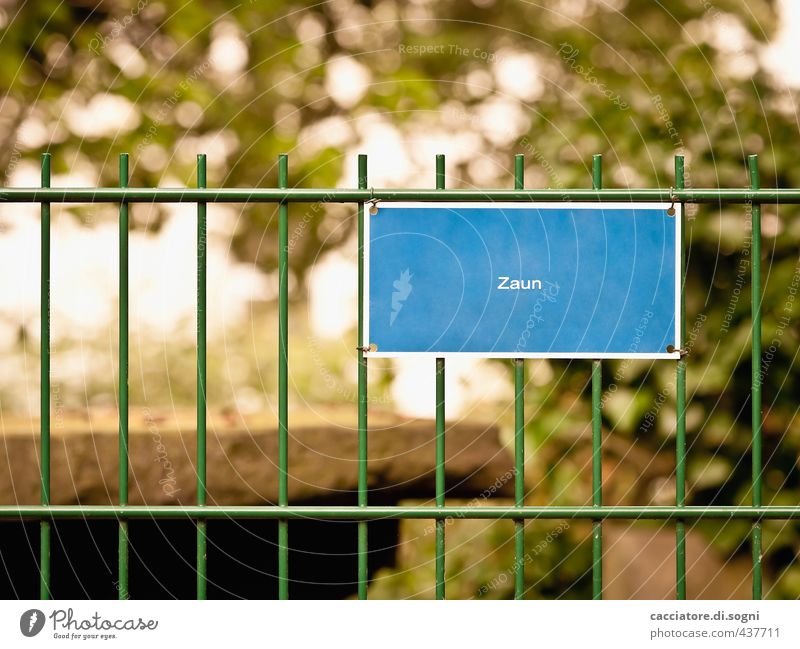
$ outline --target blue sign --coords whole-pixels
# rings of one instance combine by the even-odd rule
[[[365,345],[372,356],[473,354],[485,357],[588,358],[678,358],[680,287],[680,205],[646,203],[381,203],[367,217]]]

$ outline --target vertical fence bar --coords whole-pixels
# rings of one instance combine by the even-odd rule
[[[42,202],[40,206],[41,222],[40,333],[40,478],[40,501],[43,506],[50,506],[50,281],[50,221],[51,211],[49,203]],[[49,520],[40,520],[40,599],[47,600],[51,598],[50,581],[50,570],[51,530]],[[41,184],[43,188],[50,187],[51,157],[48,152],[41,155]]]
[[[593,360],[592,365],[592,492],[593,506],[598,507],[602,506],[602,452],[601,448],[602,432],[602,413],[601,409],[602,387],[602,366],[600,360]],[[602,599],[602,522],[596,519],[593,523],[593,531],[592,552],[593,556],[592,567],[593,599]],[[594,154],[592,160],[592,188],[598,190],[602,188],[602,154]]]
[[[751,306],[752,314],[751,402],[752,408],[752,505],[759,508],[762,504],[761,482],[762,462],[762,439],[761,430],[762,424],[761,401],[761,204],[752,202]],[[753,599],[762,599],[762,528],[760,520],[754,520],[752,532],[752,550],[753,578],[752,589]],[[760,179],[757,155],[749,155],[748,160],[750,183],[751,189],[760,189]]]
[[[437,507],[444,507],[445,501],[445,358],[436,358],[436,415],[435,466],[435,501]],[[435,593],[436,599],[441,600],[445,599],[445,520],[439,517],[436,521],[436,543],[435,574],[436,584]],[[445,156],[439,153],[436,157],[436,189],[445,189]]]
[[[288,506],[288,203],[282,200],[279,204],[279,506]],[[278,553],[279,599],[289,599],[288,565],[288,520],[284,518],[278,520]],[[278,162],[279,188],[288,188],[288,154],[280,154]]]
[[[677,363],[676,374],[676,506],[685,507],[686,498],[686,358],[682,350],[681,355]],[[682,518],[676,521],[676,595],[679,600],[686,600],[686,545],[685,522]],[[677,243],[680,247],[680,302],[679,306],[680,316],[680,337],[677,343],[678,349],[683,350],[686,336],[685,295],[685,236],[684,232],[685,220],[682,208],[681,211],[681,237]],[[685,188],[684,155],[676,155],[674,161],[676,189],[681,190]]]
[[[198,201],[197,208],[197,422],[196,456],[197,476],[197,504],[201,506],[207,505],[207,488],[206,484],[207,466],[207,317],[207,203]],[[207,521],[201,518],[197,522],[196,540],[197,544],[196,553],[197,573],[196,594],[199,601],[207,598]],[[206,154],[198,154],[197,159],[197,188],[206,188]]]
[[[358,371],[358,505],[366,508],[368,501],[368,433],[367,394],[368,364],[362,346],[367,344],[363,339],[364,281],[364,227],[365,211],[363,202],[358,204],[358,360],[359,364]],[[368,521],[358,521],[358,562],[357,571],[359,599],[367,599],[368,573]],[[367,155],[358,155],[358,189],[366,189],[368,184],[367,167]]]
[[[515,460],[515,507],[522,507],[524,503],[525,491],[524,474],[524,460],[525,456],[524,437],[525,424],[524,419],[524,398],[525,376],[524,360],[520,358],[514,360],[515,404],[515,442],[514,446]],[[515,584],[514,593],[515,599],[522,599],[524,594],[524,558],[525,554],[524,531],[524,520],[518,518],[515,522],[515,553],[514,570]],[[517,154],[514,161],[514,183],[515,189],[524,189],[524,155]]]
[[[119,387],[119,503],[124,506],[128,504],[129,441],[128,436],[129,415],[128,398],[129,368],[128,337],[128,320],[129,316],[128,301],[129,273],[128,253],[129,231],[129,205],[123,200],[119,207]],[[129,599],[128,579],[128,520],[120,520],[118,534],[118,596],[120,600]],[[127,189],[129,180],[128,163],[128,154],[124,153],[119,156],[119,186]]]

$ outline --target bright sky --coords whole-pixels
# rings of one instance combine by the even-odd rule
[[[795,88],[800,88],[800,65],[798,65],[798,55],[800,55],[800,3],[796,0],[779,0],[779,7],[781,18],[780,25],[775,38],[765,52],[763,62],[780,80],[788,86]]]

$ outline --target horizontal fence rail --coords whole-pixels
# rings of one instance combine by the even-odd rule
[[[586,519],[668,520],[689,519],[749,519],[800,520],[800,506],[711,506],[707,507],[695,506],[598,506],[573,507],[561,506],[524,507],[504,506],[322,506],[227,506],[0,506],[0,519],[74,519],[78,518],[110,519],[114,518],[127,519],[301,519],[305,518],[342,520],[417,519],[443,520],[448,519]]]
[[[588,201],[627,201],[742,204],[753,203],[800,204],[800,189],[628,189],[541,189],[519,190],[509,189],[489,190],[467,189],[345,189],[263,188],[244,189],[122,188],[5,188],[0,191],[0,202],[97,203],[135,202],[140,203],[175,203],[186,202],[241,203],[320,202],[337,203],[361,203],[373,200],[400,201]]]
[[[197,156],[197,188],[128,188],[128,156],[120,155],[118,188],[51,188],[51,155],[43,154],[40,188],[0,188],[0,203],[40,203],[41,215],[41,292],[40,505],[0,505],[0,521],[35,520],[40,524],[39,578],[41,599],[51,598],[51,522],[64,519],[112,519],[118,521],[118,597],[129,597],[129,520],[152,519],[189,519],[196,524],[197,598],[206,598],[208,577],[207,555],[208,519],[275,519],[278,524],[278,596],[283,600],[290,596],[290,520],[309,519],[357,521],[357,597],[368,598],[368,521],[384,519],[426,519],[435,521],[435,598],[445,598],[445,522],[450,519],[510,520],[514,522],[514,598],[524,597],[525,521],[549,519],[581,519],[592,523],[592,596],[603,598],[602,558],[603,554],[602,522],[608,520],[658,520],[676,523],[676,598],[686,599],[686,520],[749,520],[752,557],[752,589],[754,600],[762,596],[762,520],[800,520],[800,506],[763,506],[761,492],[761,319],[760,204],[800,204],[800,188],[761,189],[756,156],[748,157],[749,188],[712,189],[685,188],[684,156],[675,156],[675,187],[635,189],[603,188],[601,155],[591,158],[591,189],[524,189],[524,156],[514,157],[513,189],[446,189],[445,156],[436,156],[434,189],[369,189],[366,156],[358,157],[358,189],[311,189],[290,187],[288,155],[278,157],[278,188],[206,188],[206,155]],[[376,506],[368,504],[368,363],[363,349],[358,349],[358,506],[291,506],[288,496],[290,422],[288,404],[289,204],[299,202],[354,203],[358,213],[358,335],[361,342],[365,301],[364,235],[365,203],[377,201],[541,201],[658,202],[752,205],[751,324],[752,506],[692,506],[686,504],[686,387],[687,359],[683,354],[675,366],[676,493],[674,506],[603,506],[602,445],[602,361],[591,361],[592,500],[587,506],[525,506],[525,360],[514,358],[514,502],[512,506],[453,506],[446,503],[445,466],[446,437],[445,358],[436,358],[435,370],[435,506]],[[278,478],[279,504],[261,506],[207,505],[206,445],[207,429],[207,224],[209,203],[276,203],[278,207]],[[128,241],[132,203],[195,203],[197,207],[197,504],[192,506],[141,506],[128,504],[129,441],[128,430]],[[51,209],[52,203],[107,203],[119,206],[119,505],[51,506],[50,286]],[[681,240],[680,273],[685,281],[685,244]],[[686,343],[685,313],[682,308],[680,343]]]

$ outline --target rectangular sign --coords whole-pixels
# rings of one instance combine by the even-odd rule
[[[366,306],[363,344],[370,356],[389,357],[411,354],[444,357],[456,354],[469,354],[492,358],[677,358],[680,320],[680,205],[657,203],[380,203],[370,211],[365,226]]]

